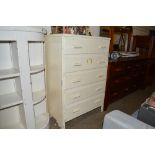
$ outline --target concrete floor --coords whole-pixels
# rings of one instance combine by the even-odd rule
[[[66,129],[101,129],[103,124],[104,116],[105,114],[113,110],[120,110],[128,114],[131,114],[138,109],[143,102],[144,102],[147,97],[149,97],[152,92],[155,91],[155,84],[153,84],[153,85],[143,90],[138,90],[127,96],[111,104],[106,111],[102,112],[101,112],[100,108],[98,108],[87,113],[66,123]],[[54,119],[52,117],[51,122],[51,128],[53,129],[57,129],[59,128],[58,125]]]

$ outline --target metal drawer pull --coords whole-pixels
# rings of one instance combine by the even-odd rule
[[[75,64],[73,65],[75,66],[81,66],[81,64],[79,63]]]
[[[97,88],[96,91],[97,92],[102,90],[102,88]]]
[[[107,47],[103,46],[99,46],[98,48],[100,49],[105,48]]]
[[[77,49],[82,48],[82,46],[73,46],[73,48]]]
[[[103,77],[103,75],[99,75],[96,77],[101,78]]]
[[[73,99],[77,99],[80,98],[80,95],[76,95],[78,96],[74,96]]]
[[[81,110],[79,109],[75,109],[74,108],[73,113],[75,113],[79,111]]]
[[[79,80],[77,81],[72,81],[72,83],[78,83],[82,81]]]

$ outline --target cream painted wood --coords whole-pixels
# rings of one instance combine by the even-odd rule
[[[65,122],[66,122],[85,113],[98,107],[103,108],[103,104],[105,91],[105,84],[107,71],[108,57],[109,43],[110,39],[108,38],[97,37],[76,35],[65,35],[59,34],[57,35],[48,35],[45,40],[46,46],[46,65],[47,89],[47,101],[49,109],[50,116],[54,117],[58,123],[61,128],[65,128]]]
[[[66,90],[64,92],[64,105],[68,106],[72,105],[76,102],[90,97],[94,95],[97,95],[102,93],[103,94],[104,94],[105,88],[103,86],[105,85],[105,81],[101,82],[99,82],[88,85],[86,85],[72,89]]]
[[[67,73],[64,75],[63,88],[66,89],[72,88],[83,85],[88,84],[90,84],[94,82],[102,81],[106,79],[106,73],[105,75],[106,69],[107,68],[99,68],[101,69],[96,69],[84,71],[73,72],[71,73]]]
[[[104,101],[104,95],[102,92],[102,94],[95,96],[89,98],[85,100],[83,100],[80,102],[75,103],[73,106],[66,106],[64,107],[65,111],[64,113],[65,113],[64,117],[66,122],[83,114],[96,108],[102,105]]]
[[[65,65],[64,72],[70,72],[83,70],[88,69],[98,68],[102,67],[106,67],[107,63],[107,55],[105,54],[80,54],[78,55],[65,55],[64,57],[64,61],[67,62],[63,65]]]
[[[48,126],[49,121],[49,117],[46,117],[46,122],[42,115],[45,111],[45,109],[40,110],[40,117],[38,114],[36,119],[34,104],[40,104],[41,101],[45,108],[46,106],[46,98],[44,70],[45,70],[44,61],[44,35],[42,31],[37,29],[37,30],[25,27],[1,27],[0,30],[0,128],[37,128],[42,126],[43,128]],[[33,84],[31,78],[31,74],[41,74],[42,71],[42,77],[37,78]],[[35,91],[32,91],[32,84]],[[42,79],[42,84],[38,80]],[[48,116],[47,109],[46,110],[46,116]]]
[[[82,37],[78,36],[76,37],[66,37],[64,41],[64,46],[63,48],[65,53],[70,53],[74,54],[81,53],[106,53],[106,52],[108,48],[108,39],[102,40],[98,37],[93,37],[95,38],[89,37]]]
[[[65,126],[63,110],[62,93],[62,47],[62,37],[58,37],[46,36],[45,39],[46,47],[45,45],[46,63],[46,70],[47,88],[47,98],[48,108],[50,116],[56,118],[57,121],[60,127],[64,128]]]

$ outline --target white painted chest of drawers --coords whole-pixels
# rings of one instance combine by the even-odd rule
[[[108,38],[87,36],[75,35],[63,35],[58,34],[56,35],[50,35],[46,36],[46,63],[47,91],[47,99],[49,110],[50,115],[56,119],[58,123],[61,128],[65,128],[65,122],[66,122],[98,107],[102,107],[100,108],[103,109],[104,103],[105,89],[107,72],[108,58],[109,45],[110,39]]]

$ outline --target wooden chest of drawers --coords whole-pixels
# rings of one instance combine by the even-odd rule
[[[65,122],[66,122],[98,107],[100,107],[103,109],[104,98],[105,94],[105,89],[107,73],[108,57],[109,45],[110,39],[108,38],[87,36],[71,35],[50,35],[46,37],[46,44],[47,76],[47,103],[48,101],[50,115],[56,119],[58,123],[61,128],[65,128]]]
[[[129,59],[125,58],[117,61],[109,61],[108,71],[108,75],[106,87],[105,104],[104,109],[106,110],[108,106],[110,103],[115,101],[132,92],[139,88],[142,88],[144,85],[145,78],[146,72],[147,60],[145,59]]]

